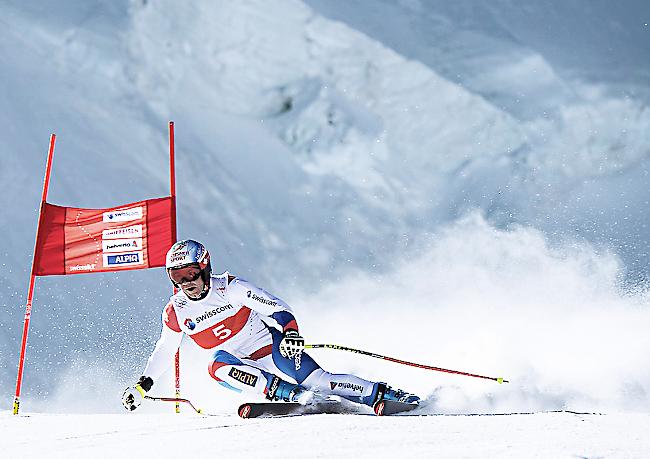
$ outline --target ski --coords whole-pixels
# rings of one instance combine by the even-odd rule
[[[381,400],[374,405],[373,410],[377,416],[387,416],[395,414],[407,412],[416,409],[419,405],[416,403],[406,403],[398,401],[390,400]]]
[[[318,414],[364,414],[362,410],[356,409],[352,406],[333,400],[327,400],[305,405],[297,403],[289,402],[262,402],[244,403],[238,409],[238,415],[245,419],[263,417],[277,417],[296,416]],[[400,413],[404,413],[413,410],[418,407],[418,404],[412,404],[388,400],[382,400],[372,408],[377,416],[387,416]]]
[[[349,408],[337,401],[331,400],[319,401],[321,402],[304,405],[299,403],[291,402],[262,402],[244,403],[238,409],[238,415],[243,419],[262,417],[270,417],[293,416],[316,414],[331,414],[354,413]]]
[[[266,402],[260,403],[243,403],[238,409],[238,415],[242,418],[246,419],[267,416],[286,416],[298,412],[302,406],[298,403]]]

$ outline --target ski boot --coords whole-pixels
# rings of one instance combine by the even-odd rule
[[[417,395],[411,394],[400,389],[393,389],[388,385],[384,394],[383,400],[391,400],[409,404],[417,404],[420,399]]]
[[[400,389],[393,389],[385,383],[377,383],[376,388],[376,394],[372,405],[373,409],[378,416],[389,415],[405,411],[409,411],[418,407],[420,399],[418,396],[406,392]]]
[[[299,385],[290,383],[281,379],[278,376],[272,375],[266,387],[266,399],[273,401],[298,402],[298,400],[306,391],[306,389]]]

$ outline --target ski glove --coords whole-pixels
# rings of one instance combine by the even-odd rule
[[[279,349],[281,355],[286,358],[291,359],[299,358],[303,351],[304,351],[305,341],[299,334],[297,330],[289,330],[284,333],[282,341],[280,342]]]
[[[149,377],[142,376],[134,387],[128,387],[124,392],[122,398],[122,404],[128,411],[132,411],[139,407],[144,399],[146,393],[153,385],[153,380]]]

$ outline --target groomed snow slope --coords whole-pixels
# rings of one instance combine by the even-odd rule
[[[500,458],[504,459],[539,458],[549,459],[604,458],[643,458],[650,450],[650,415],[579,415],[567,413],[543,413],[522,415],[468,416],[387,417],[340,415],[320,415],[288,418],[243,420],[235,416],[153,415],[25,415],[15,419],[6,411],[0,415],[0,429],[3,434],[2,453],[8,457],[33,458],[89,458],[131,457],[152,458],[206,457],[323,458]]]

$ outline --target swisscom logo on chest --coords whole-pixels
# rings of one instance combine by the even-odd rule
[[[190,330],[194,330],[198,324],[219,314],[225,311],[235,309],[231,304],[226,304],[228,305],[221,306],[205,312],[202,314],[194,318],[188,318],[184,321],[184,325]]]

